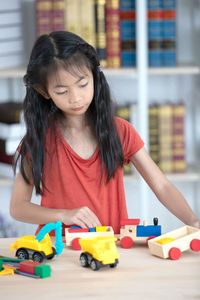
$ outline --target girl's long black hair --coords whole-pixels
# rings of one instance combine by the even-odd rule
[[[113,115],[113,107],[109,87],[105,77],[100,68],[99,61],[95,49],[78,36],[72,33],[64,31],[57,31],[49,34],[40,36],[35,43],[32,51],[24,80],[27,89],[23,105],[24,118],[26,126],[26,133],[19,147],[19,154],[15,163],[15,171],[18,160],[20,163],[20,170],[23,177],[27,183],[31,183],[28,175],[30,171],[33,179],[33,183],[37,194],[42,194],[42,181],[45,151],[44,150],[46,132],[49,127],[54,126],[56,121],[62,113],[54,104],[51,100],[47,100],[38,92],[38,88],[41,88],[47,93],[46,89],[48,76],[57,70],[61,64],[68,70],[76,68],[86,67],[92,72],[94,80],[94,98],[87,112],[90,124],[97,141],[100,153],[100,157],[102,162],[102,169],[107,170],[107,182],[113,177],[117,168],[123,165],[124,160],[122,146],[116,128]]]

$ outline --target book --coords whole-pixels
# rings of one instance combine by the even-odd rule
[[[3,123],[7,124],[20,123],[23,119],[22,112],[22,108],[23,104],[19,102],[15,102],[9,101],[8,102],[4,102],[0,103],[0,122]]]
[[[14,155],[16,151],[16,150],[19,145],[21,141],[21,138],[12,139],[6,138],[8,139],[0,139],[0,151],[6,154],[7,155]]]
[[[120,30],[121,52],[121,66],[124,67],[132,67],[136,66],[136,32],[135,11],[135,1],[131,0],[125,0],[127,1],[120,0]]]
[[[39,36],[43,34],[47,34],[51,32],[53,29],[52,23],[53,9],[53,1],[51,0],[36,0],[36,17],[37,35]]]
[[[72,32],[80,36],[81,36],[82,32],[81,31],[81,27],[80,8],[80,2],[79,0],[73,1],[75,0],[65,0],[65,30]]]
[[[52,31],[61,31],[65,30],[65,0],[52,0]]]
[[[186,158],[185,139],[185,106],[183,102],[181,102],[173,105],[173,135],[172,139],[173,145],[173,166],[174,172],[185,172],[187,168]]]
[[[106,53],[106,18],[105,5],[106,1],[104,0],[95,0],[95,24],[96,44],[96,49],[99,57],[100,63],[102,67],[106,67],[107,64],[106,59],[107,54]]]
[[[93,0],[78,0],[80,1],[80,5],[79,9],[80,11],[79,16],[81,20],[81,37],[90,44],[94,47],[96,46],[95,24],[95,4]]]
[[[159,121],[158,119],[159,107],[157,104],[151,104],[149,108],[149,150],[151,158],[152,158],[157,165],[159,164],[159,135],[158,131]]]
[[[25,125],[22,123],[17,123],[9,124],[1,123],[0,121],[0,138],[2,139],[13,138],[22,138],[24,135],[26,131]]]
[[[166,173],[172,173],[173,171],[173,139],[172,141],[173,133],[173,106],[171,103],[167,103],[159,106],[158,117],[158,124],[159,144],[159,166],[162,171]]]
[[[106,40],[107,60],[107,67],[110,68],[119,68],[121,64],[121,52],[120,31],[120,11],[119,0],[107,0],[106,3]]]

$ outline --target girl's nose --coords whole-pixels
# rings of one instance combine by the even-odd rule
[[[70,104],[79,103],[81,100],[81,95],[76,91],[71,91],[70,94],[69,100]]]

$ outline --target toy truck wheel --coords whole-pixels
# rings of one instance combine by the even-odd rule
[[[36,262],[39,262],[40,263],[44,260],[45,256],[43,253],[35,252],[34,252],[32,256],[32,260]]]
[[[99,270],[101,266],[101,264],[97,261],[94,259],[92,259],[90,263],[90,266],[93,271]]]
[[[48,261],[49,260],[53,259],[56,254],[56,251],[54,247],[52,247],[52,254],[47,257]]]
[[[110,268],[115,268],[116,267],[118,263],[118,259],[116,259],[115,263],[111,264],[110,263]]]
[[[80,255],[80,263],[82,267],[88,267],[89,265],[87,254],[83,253]]]
[[[27,250],[23,248],[21,248],[17,250],[16,255],[19,259],[29,259],[29,255]]]
[[[71,246],[73,250],[81,250],[81,247],[79,242],[79,238],[74,238],[71,243]]]
[[[134,245],[134,243],[131,237],[125,236],[126,237],[122,237],[120,243],[122,248],[129,249],[127,248],[132,248]]]
[[[199,252],[197,251],[200,251],[200,240],[198,239],[193,239],[190,244],[190,246],[191,250]]]
[[[178,260],[181,256],[181,250],[179,248],[173,247],[169,250],[169,258],[173,260]]]

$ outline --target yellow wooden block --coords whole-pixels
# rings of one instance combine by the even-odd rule
[[[107,226],[96,226],[95,229],[96,227],[96,232],[106,232],[107,230]]]
[[[165,244],[175,241],[175,238],[171,237],[164,237],[166,238],[162,238],[156,241],[157,243],[161,244]]]
[[[1,271],[0,272],[0,276],[7,275],[14,275],[14,270],[10,268],[11,269],[8,268],[6,269],[5,269]]]

